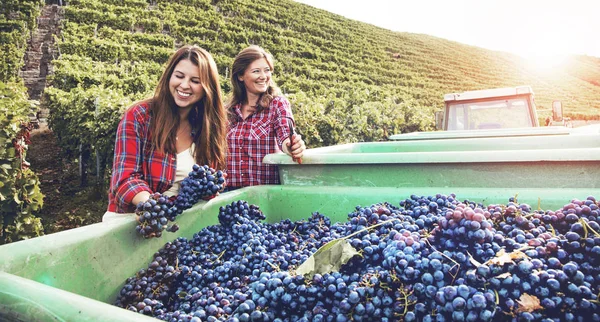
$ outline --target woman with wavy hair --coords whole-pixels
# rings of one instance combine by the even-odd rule
[[[253,45],[242,50],[235,58],[231,68],[231,79],[232,93],[226,106],[228,114],[229,123],[227,137],[228,149],[227,160],[228,190],[249,186],[280,183],[277,165],[261,163],[266,154],[282,151],[296,160],[300,160],[306,145],[299,135],[291,135],[290,126],[294,121],[290,103],[281,93],[272,78],[274,67],[272,56],[260,47]]]
[[[227,113],[223,105],[217,68],[212,56],[202,48],[195,46],[184,46],[176,51],[170,58],[155,90],[153,97],[136,103],[126,111],[118,126],[116,137],[115,150],[110,189],[108,211],[118,213],[133,212],[137,203],[147,200],[152,193],[157,192],[172,196],[177,194],[180,182],[188,175],[194,164],[208,165],[216,169],[225,169]]]

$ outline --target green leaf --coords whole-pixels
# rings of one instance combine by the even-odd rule
[[[329,242],[323,246],[296,269],[296,273],[303,275],[307,275],[312,276],[317,273],[321,274],[333,271],[339,271],[340,267],[358,253],[349,243],[347,240],[353,236],[357,235],[383,225],[388,224],[394,221],[398,221],[398,219],[394,218],[366,227],[349,235]]]
[[[301,275],[311,277],[316,274],[322,274],[337,271],[353,257],[358,254],[355,248],[351,246],[349,242],[344,238],[340,238],[329,242],[323,246],[296,269],[296,272]]]

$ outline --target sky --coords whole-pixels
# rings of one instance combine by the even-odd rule
[[[395,31],[425,34],[484,48],[517,54],[527,58],[543,60],[559,59],[569,54],[586,55],[600,57],[600,1],[594,0],[435,0],[369,0],[365,1],[347,0],[295,0],[300,2],[350,18]]]

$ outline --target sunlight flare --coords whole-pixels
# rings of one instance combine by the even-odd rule
[[[544,71],[553,71],[561,68],[565,66],[569,58],[569,55],[563,54],[528,54],[523,56],[526,60],[527,65],[532,68],[537,70]]]

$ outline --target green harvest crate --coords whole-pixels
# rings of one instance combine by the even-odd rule
[[[401,134],[397,134],[389,136],[390,140],[406,141],[417,140],[446,139],[474,138],[497,137],[512,137],[535,136],[550,136],[567,135],[573,133],[580,133],[585,132],[600,133],[600,128],[597,124],[575,128],[570,128],[562,126],[553,126],[526,128],[509,128],[501,129],[479,130],[467,130],[445,131],[434,131],[414,132]]]
[[[534,150],[555,149],[600,148],[600,132],[596,133],[574,133],[567,135],[540,135],[497,137],[463,138],[454,138],[453,140],[439,139],[396,141],[353,143],[312,149],[307,150],[308,155],[317,154],[332,154],[355,153],[359,154],[380,153],[405,152],[431,152],[454,151],[486,151],[509,150]]]
[[[460,188],[452,189],[442,187],[380,188],[358,187],[258,186],[225,193],[208,202],[202,201],[178,217],[177,221],[181,228],[177,233],[165,233],[162,238],[145,240],[134,231],[135,219],[131,214],[105,222],[0,246],[0,321],[152,321],[153,319],[112,305],[126,279],[148,264],[154,253],[166,242],[181,236],[191,238],[193,234],[208,225],[216,224],[219,207],[241,199],[260,206],[269,221],[273,222],[286,218],[297,220],[307,218],[316,210],[330,217],[334,222],[346,220],[347,215],[358,205],[366,205],[386,201],[396,204],[412,194],[428,195],[456,193],[460,200],[467,199],[485,204],[506,203],[508,198],[518,193],[519,201],[529,203],[535,208],[539,201],[542,209],[558,209],[572,198],[584,199],[590,194],[600,195],[598,189],[567,189],[559,188],[535,189]]]
[[[385,187],[466,187],[530,188],[583,188],[596,189],[600,187],[600,132],[583,132],[564,135],[543,135],[527,136],[443,139],[377,142],[347,144],[306,150],[302,164],[295,163],[286,155],[280,153],[266,155],[263,162],[278,165],[282,185],[362,186]]]

